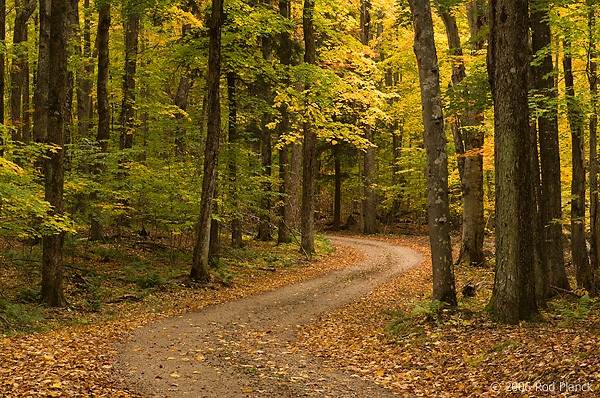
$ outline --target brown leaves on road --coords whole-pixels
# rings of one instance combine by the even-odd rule
[[[116,352],[112,350],[117,340],[125,337],[134,328],[161,317],[171,316],[255,294],[312,278],[327,271],[355,263],[361,256],[355,250],[340,248],[335,252],[315,263],[296,263],[274,271],[239,265],[235,270],[237,275],[231,286],[206,289],[172,289],[165,291],[157,291],[147,298],[139,302],[121,302],[112,304],[111,311],[123,315],[117,320],[84,326],[63,326],[47,332],[0,337],[0,398],[29,397],[142,397],[138,393],[125,388],[122,381],[117,379],[110,360]]]
[[[556,314],[545,314],[546,321],[526,323],[516,326],[499,325],[491,321],[483,309],[490,297],[493,284],[492,270],[483,268],[461,267],[456,270],[457,287],[458,291],[467,283],[477,283],[481,286],[475,298],[460,298],[459,311],[453,314],[442,312],[437,322],[427,316],[431,290],[431,262],[429,257],[417,268],[384,285],[336,313],[324,315],[305,331],[304,346],[358,377],[366,378],[393,389],[406,396],[441,397],[517,396],[521,397],[553,395],[571,397],[598,396],[600,392],[600,343],[598,314],[575,322],[569,327],[558,327]],[[428,241],[425,237],[396,239],[394,241],[428,256]],[[409,315],[415,307],[422,311],[416,315]],[[396,326],[397,335],[390,332],[389,325]],[[400,319],[404,319],[404,327],[399,327]]]

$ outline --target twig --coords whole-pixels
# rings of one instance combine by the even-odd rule
[[[307,252],[302,245],[298,240],[292,229],[286,224],[284,220],[281,220],[283,224],[288,230],[300,248],[304,253],[307,259],[307,261],[311,261],[312,258],[311,257]]]
[[[580,297],[575,293],[569,290],[563,289],[559,287],[554,286],[550,286],[550,288],[556,290],[556,291],[571,295],[578,298]]]

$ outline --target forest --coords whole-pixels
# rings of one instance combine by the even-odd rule
[[[0,329],[5,360],[0,360],[0,394],[25,397],[40,380],[29,373],[36,358],[48,366],[43,388],[51,397],[102,394],[137,396],[124,373],[116,377],[102,350],[140,325],[325,275],[327,271],[363,261],[388,262],[353,241],[345,245],[342,236],[410,248],[424,257],[402,275],[394,273],[365,299],[306,326],[304,345],[322,359],[339,355],[343,367],[388,389],[446,396],[478,396],[485,391],[513,393],[566,385],[591,394],[600,387],[597,341],[600,277],[600,218],[598,188],[598,5],[595,1],[499,0],[278,0],[13,0],[0,0]],[[51,347],[36,348],[36,335],[52,334],[60,347],[75,339],[93,361],[88,385],[66,371]],[[434,383],[427,372],[435,368],[459,379],[462,387]],[[519,359],[511,378],[496,371],[505,353]],[[565,345],[575,333],[577,347],[550,353],[541,345]],[[462,367],[481,368],[473,380],[455,374]],[[465,341],[461,359],[452,358],[454,339]],[[376,336],[369,344],[355,340],[359,329]],[[421,367],[417,376],[405,371],[413,358]],[[430,359],[429,343],[445,347]],[[541,348],[535,353],[522,351],[531,343]],[[382,363],[394,358],[395,374]],[[81,356],[66,357],[70,364],[79,363]],[[175,370],[164,379],[180,378]],[[371,313],[368,321],[353,323]]]

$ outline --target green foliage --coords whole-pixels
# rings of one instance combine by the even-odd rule
[[[42,315],[42,311],[40,307],[23,304],[14,303],[0,298],[0,329],[16,331],[16,332],[27,331],[33,331],[40,330],[43,326],[45,319]]]
[[[394,336],[409,337],[420,334],[433,322],[438,328],[444,325],[441,321],[441,315],[444,308],[448,307],[448,303],[436,300],[432,301],[418,302],[408,316],[399,311],[386,311],[385,313],[393,317],[392,321],[389,322],[387,328],[390,335]]]
[[[159,270],[151,268],[142,262],[133,262],[124,268],[125,278],[130,282],[134,283],[143,289],[146,289],[160,287],[168,283]]]
[[[573,324],[576,321],[588,318],[596,309],[600,308],[600,304],[596,298],[590,298],[589,294],[584,294],[574,303],[567,300],[562,300],[558,302],[552,302],[550,303],[556,313],[559,313],[566,320],[558,324],[560,326],[565,326]]]

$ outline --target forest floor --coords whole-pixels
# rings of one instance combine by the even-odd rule
[[[251,267],[240,263],[219,269],[217,281],[209,286],[174,286],[179,277],[172,274],[169,283],[156,283],[161,276],[139,266],[123,278],[136,281],[140,291],[95,291],[98,300],[77,301],[76,291],[70,292],[71,304],[67,309],[32,316],[30,307],[20,307],[4,296],[16,272],[4,265],[0,274],[0,325],[4,324],[5,335],[0,335],[0,397],[43,396],[70,397],[94,396],[98,397],[185,396],[359,397],[414,396],[458,397],[471,396],[599,396],[600,386],[600,321],[596,302],[570,293],[553,301],[541,320],[510,326],[496,324],[483,309],[490,299],[493,276],[492,268],[456,267],[457,290],[467,285],[476,287],[476,297],[460,297],[458,310],[441,310],[430,303],[431,273],[427,237],[412,236],[392,239],[376,238],[371,240],[411,248],[426,260],[408,272],[390,271],[391,259],[381,248],[373,250],[386,260],[372,260],[364,245],[357,250],[341,246],[334,253],[315,262],[299,262],[287,258],[273,246],[264,246],[268,260]],[[101,289],[91,277],[107,282],[100,273],[75,272],[79,265],[72,267],[68,286],[88,282]],[[20,322],[46,325],[43,329],[30,333]],[[261,311],[251,303],[257,298],[268,310]],[[32,294],[27,288],[18,290],[23,299]],[[329,288],[314,281],[329,279]],[[345,289],[330,289],[334,280]],[[142,345],[135,337],[150,336]],[[283,302],[282,292],[295,299]],[[30,275],[27,260],[21,266]],[[306,289],[315,289],[313,295],[305,295]],[[147,358],[136,363],[139,353]],[[140,289],[147,282],[152,288]]]

